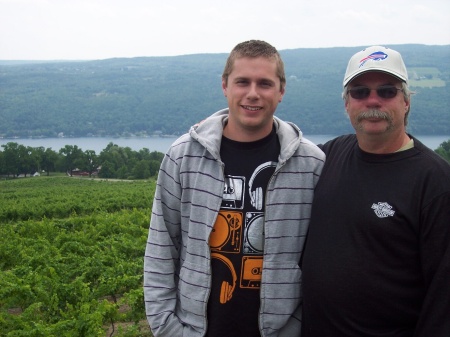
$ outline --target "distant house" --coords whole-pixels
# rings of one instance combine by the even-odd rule
[[[89,176],[89,172],[87,171],[83,171],[77,168],[76,168],[71,171],[66,173],[70,176]],[[91,176],[97,176],[99,171],[99,168],[91,173]]]

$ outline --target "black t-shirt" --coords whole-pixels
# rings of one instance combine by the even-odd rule
[[[275,130],[268,136],[255,142],[237,142],[223,137],[221,148],[221,158],[225,165],[225,186],[223,196],[222,206],[210,238],[212,274],[212,287],[207,309],[208,325],[207,337],[259,337],[258,316],[260,304],[260,285],[262,269],[264,242],[264,199],[267,185],[274,171],[278,158],[280,147]]]
[[[359,149],[355,135],[339,137],[323,146],[327,159],[314,195],[310,226],[302,261],[303,307],[302,337],[438,337],[450,336],[450,294],[448,290],[450,278],[450,229],[449,225],[450,203],[450,166],[414,138],[414,148],[396,153],[382,155],[367,153]]]

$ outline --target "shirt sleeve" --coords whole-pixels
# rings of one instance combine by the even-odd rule
[[[436,198],[424,209],[420,235],[420,256],[425,287],[425,297],[414,337],[425,337],[429,336],[440,337],[446,337],[450,336],[450,191]]]
[[[178,166],[168,153],[163,160],[159,171],[153,204],[148,237],[144,259],[144,297],[147,319],[155,337],[160,336],[183,336],[183,325],[175,314],[177,298],[179,255],[179,242],[181,242],[180,217],[180,199],[181,191],[179,177]]]

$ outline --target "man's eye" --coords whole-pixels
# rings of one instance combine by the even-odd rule
[[[260,85],[261,87],[268,88],[272,87],[272,83],[270,82],[261,82]]]

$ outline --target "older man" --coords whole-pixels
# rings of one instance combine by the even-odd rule
[[[343,84],[345,107],[356,134],[339,137],[321,146],[327,157],[320,180],[315,191],[310,227],[302,263],[304,304],[302,337],[339,337],[344,336],[365,337],[450,337],[450,165],[406,131],[411,102],[407,71],[400,53],[388,48],[373,46],[356,53],[349,61]]]

